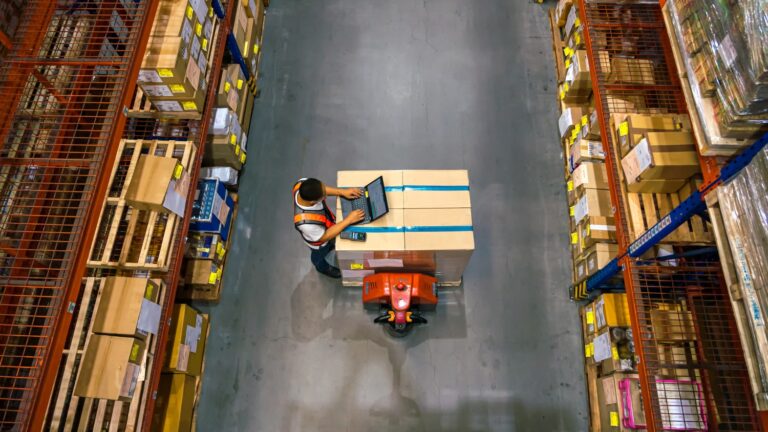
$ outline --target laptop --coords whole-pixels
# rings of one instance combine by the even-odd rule
[[[384,186],[383,177],[380,176],[363,188],[363,193],[361,197],[353,200],[349,200],[345,198],[341,198],[342,212],[344,216],[357,209],[362,209],[365,213],[365,218],[358,224],[366,224],[376,220],[386,214],[389,210]]]

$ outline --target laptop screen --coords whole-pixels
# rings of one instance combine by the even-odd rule
[[[388,212],[385,193],[383,178],[379,178],[368,185],[367,187],[371,209],[371,219],[374,220]]]

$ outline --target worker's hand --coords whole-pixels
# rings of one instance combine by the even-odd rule
[[[365,216],[365,214],[363,210],[357,209],[348,214],[344,219],[344,222],[350,225],[357,223],[363,220]]]
[[[358,188],[351,188],[347,189],[343,189],[342,192],[342,196],[347,199],[352,200],[361,197],[363,193],[362,189]]]

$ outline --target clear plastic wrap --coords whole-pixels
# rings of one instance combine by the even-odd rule
[[[768,273],[768,148],[765,148],[736,178],[718,189],[718,198],[734,264],[739,278],[739,290],[747,312],[753,339],[758,347],[762,347],[763,358],[758,360],[764,366],[761,375],[764,389],[768,389],[768,378],[765,371],[765,365],[768,346]]]
[[[683,55],[685,67],[700,116],[705,122],[715,121],[718,127],[710,133],[716,138],[747,139],[757,137],[768,125],[768,16],[768,1],[760,0],[675,0],[670,2],[670,13],[675,32]]]

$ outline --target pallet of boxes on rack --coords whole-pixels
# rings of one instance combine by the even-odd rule
[[[161,0],[153,20],[145,56],[142,60],[136,92],[126,114],[130,119],[125,138],[120,141],[107,186],[107,195],[87,260],[88,276],[83,280],[77,303],[70,306],[73,318],[45,421],[46,430],[190,430],[199,393],[208,327],[208,318],[186,305],[174,305],[168,281],[176,279],[170,272],[178,255],[185,215],[199,156],[198,140],[194,135],[202,119],[212,72],[220,67],[213,64],[220,23],[209,0]],[[60,38],[67,38],[89,23],[86,18],[64,19]],[[160,385],[155,393],[150,391],[150,375],[162,366]],[[144,424],[146,407],[154,402],[152,425]],[[166,347],[158,347],[158,341],[170,325],[171,334]],[[170,323],[160,321],[164,310],[173,311]]]
[[[177,292],[177,300],[216,303],[220,300],[227,253],[235,239],[234,220],[237,214],[238,194],[238,180],[247,159],[247,140],[255,98],[256,86],[248,83],[242,65],[235,63],[223,67],[220,81],[217,85],[217,94],[196,195],[183,267],[183,284]],[[233,33],[239,51],[249,66],[248,73],[252,78],[257,75],[264,20],[264,8],[262,2],[250,0],[237,2],[233,24]]]
[[[693,128],[701,154],[709,156],[732,156],[748,146],[768,129],[768,80],[768,56],[764,50],[765,36],[768,31],[765,9],[758,0],[750,0],[735,2],[713,2],[701,0],[669,0],[664,7],[664,17],[672,45],[677,70],[680,76],[687,105],[692,116]]]

